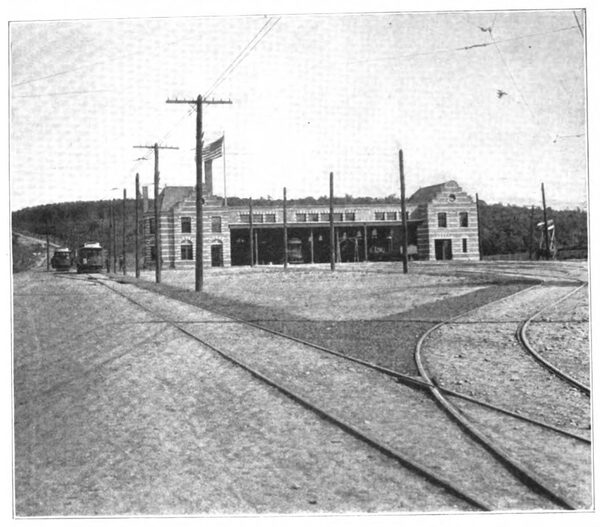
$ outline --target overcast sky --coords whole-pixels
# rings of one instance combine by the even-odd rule
[[[484,201],[540,205],[540,183],[545,182],[547,203],[553,207],[586,207],[586,108],[583,12],[570,10],[536,11],[237,16],[35,22],[13,22],[10,28],[11,90],[10,185],[12,210],[50,202],[118,198],[124,187],[132,198],[136,171],[145,185],[153,183],[153,159],[149,152],[131,148],[135,145],[163,144],[180,148],[160,152],[161,185],[194,185],[195,112],[190,106],[166,104],[166,98],[193,98],[210,93],[215,98],[232,99],[233,105],[204,106],[205,139],[209,141],[225,133],[227,195],[279,198],[285,185],[290,197],[327,195],[329,171],[336,173],[336,194],[383,196],[399,192],[397,151],[403,148],[408,194],[420,187],[452,179]],[[223,162],[215,160],[216,193],[223,194]]]

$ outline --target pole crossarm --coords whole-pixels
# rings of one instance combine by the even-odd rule
[[[161,149],[179,149],[179,147],[166,146],[146,145],[134,145],[133,148],[139,148],[154,149],[155,147]]]
[[[232,104],[231,100],[206,99],[199,95],[194,100],[184,99],[167,99],[166,104],[186,104],[195,106],[196,112],[196,223],[195,288],[195,292],[201,292],[203,285],[203,209],[202,205],[203,201],[202,196],[203,168],[202,158],[203,146],[203,127],[202,104]],[[251,256],[251,262],[253,257]]]
[[[187,104],[196,105],[199,100],[189,100],[171,99],[167,99],[166,102],[168,104]],[[232,100],[227,100],[205,99],[201,99],[201,104],[233,104]]]

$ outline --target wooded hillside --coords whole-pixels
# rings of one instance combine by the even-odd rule
[[[45,236],[48,231],[53,242],[75,248],[87,241],[97,241],[106,247],[108,243],[110,201],[69,202],[26,208],[12,213],[12,231]],[[482,252],[484,256],[502,255],[525,253],[529,251],[531,209],[527,207],[497,204],[489,205],[480,201],[481,238]],[[546,215],[555,222],[559,248],[580,248],[587,249],[587,212],[580,210],[565,210],[559,211],[549,208]],[[134,250],[135,199],[126,200],[126,245],[130,253]],[[397,197],[391,196],[384,198],[355,198],[348,196],[336,198],[337,203],[383,203],[398,202]],[[118,246],[121,247],[123,213],[122,200],[116,200],[115,205],[115,212]],[[309,204],[321,203],[328,198],[308,198],[292,200],[290,204]],[[543,220],[543,212],[539,207],[534,209],[533,220],[535,224]],[[228,199],[229,204],[238,206],[247,204],[247,200],[233,197]],[[254,200],[255,205],[277,204],[277,200],[261,199]],[[534,231],[534,246],[537,246],[539,231]]]

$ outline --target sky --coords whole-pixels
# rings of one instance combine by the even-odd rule
[[[119,198],[124,187],[132,198],[136,171],[143,185],[153,185],[154,160],[151,151],[132,146],[157,144],[179,148],[159,151],[160,185],[195,185],[195,109],[187,104],[166,104],[166,99],[194,99],[199,95],[232,101],[232,105],[203,105],[205,143],[225,135],[225,159],[214,161],[215,193],[222,195],[225,176],[227,196],[281,197],[284,185],[290,198],[327,195],[329,172],[334,171],[336,195],[383,196],[399,193],[398,149],[403,150],[407,192],[454,178],[469,194],[490,203],[541,205],[540,183],[545,185],[547,205],[556,208],[587,208],[587,156],[585,18],[581,10],[568,10],[342,13],[59,20],[11,22],[10,29],[10,202],[12,211],[44,203]]]

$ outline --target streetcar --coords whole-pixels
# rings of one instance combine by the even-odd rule
[[[103,267],[103,251],[101,245],[96,242],[87,242],[78,249],[76,258],[77,270],[78,273],[89,272],[100,272]]]
[[[69,249],[63,247],[55,250],[50,262],[53,269],[57,271],[68,271],[72,264],[72,258],[71,253]]]

